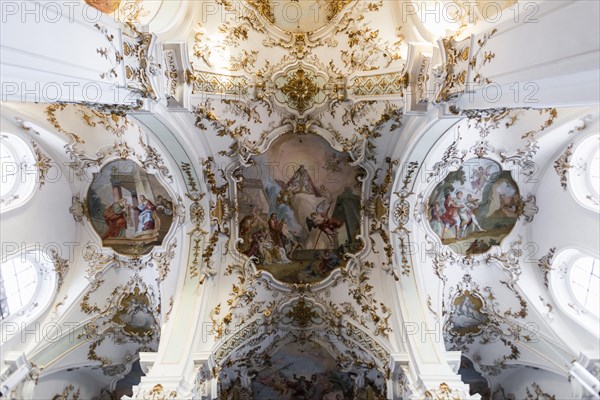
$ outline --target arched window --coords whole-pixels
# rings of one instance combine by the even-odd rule
[[[0,134],[0,171],[1,175],[0,184],[0,212],[8,211],[21,205],[31,198],[35,188],[37,180],[37,169],[35,166],[35,158],[33,153],[27,143],[16,135],[4,132]]]
[[[583,325],[596,335],[598,323],[600,319],[600,301],[599,297],[600,273],[600,261],[595,257],[581,250],[570,248],[558,252],[552,264],[550,283],[551,291],[561,309]]]
[[[570,163],[572,167],[569,171],[570,190],[577,201],[587,208],[599,212],[600,208],[599,202],[600,200],[600,135],[596,134],[587,137],[577,144],[573,152]]]
[[[8,258],[3,257],[0,263],[0,320],[15,320],[22,316],[29,317],[32,312],[44,309],[51,300],[56,282],[56,276],[53,265],[44,253],[36,251],[26,251]]]
[[[595,258],[587,256],[583,256],[575,259],[570,268],[569,275],[569,280],[572,292],[576,301],[582,307],[595,315],[600,315],[600,302],[599,295],[600,273],[599,260]]]

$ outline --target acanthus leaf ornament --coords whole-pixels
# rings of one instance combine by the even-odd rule
[[[39,176],[38,178],[39,184],[39,189],[43,189],[42,188],[46,182],[48,172],[52,167],[52,162],[51,158],[46,155],[39,147],[36,142],[32,141],[31,142],[34,151],[35,161],[34,166],[37,168]]]
[[[405,174],[403,180],[403,185],[400,190],[394,193],[398,198],[393,210],[394,221],[397,225],[393,232],[400,239],[400,247],[402,275],[406,276],[410,274],[410,266],[408,258],[408,253],[407,244],[409,240],[408,236],[410,231],[404,226],[408,224],[410,217],[410,205],[408,198],[414,194],[409,188],[411,184],[414,175],[418,167],[418,162],[411,162],[407,164]]]
[[[554,168],[560,179],[561,186],[565,192],[568,188],[568,174],[569,170],[574,167],[570,163],[573,152],[574,143],[572,141],[561,155],[554,163]]]
[[[371,195],[364,207],[365,212],[371,221],[369,237],[374,248],[375,248],[375,240],[373,236],[376,232],[380,236],[383,242],[385,251],[388,261],[388,268],[392,265],[393,248],[390,242],[387,226],[389,215],[390,194],[389,191],[393,181],[393,172],[399,161],[386,158],[387,168],[386,173],[380,185],[375,183],[378,178],[378,170],[373,179],[371,185]]]
[[[144,142],[141,135],[139,137],[139,143],[142,148],[146,153],[145,158],[138,154],[138,159],[145,169],[149,169],[153,168],[160,172],[160,174],[171,182],[173,182],[173,178],[169,171],[168,167],[164,163],[163,159],[159,152],[153,147],[151,145]]]
[[[442,160],[437,162],[433,165],[433,171],[429,173],[427,177],[427,181],[429,181],[435,177],[439,178],[451,167],[457,166],[462,164],[464,160],[467,155],[467,150],[459,151],[458,144],[461,138],[458,138],[447,148],[442,157]]]
[[[542,257],[538,260],[538,266],[544,278],[544,284],[546,288],[549,288],[549,275],[554,269],[552,264],[555,253],[557,248],[553,247],[549,249],[547,254]]]
[[[303,68],[299,68],[287,80],[284,85],[276,87],[286,97],[288,105],[297,110],[301,114],[308,109],[315,103],[315,99],[321,88],[317,85],[313,79]]]

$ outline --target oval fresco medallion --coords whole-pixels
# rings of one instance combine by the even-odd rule
[[[171,197],[154,175],[148,173],[136,163],[130,160],[117,160],[109,163],[102,168],[100,172],[94,175],[87,197],[90,222],[95,230],[101,238],[103,246],[111,248],[118,253],[130,256],[137,256],[149,253],[153,247],[162,245],[163,240],[171,226],[173,218],[173,205]]]
[[[239,236],[243,241],[237,248],[245,256],[254,258],[257,268],[270,273],[279,281],[292,284],[314,283],[324,280],[334,270],[345,265],[345,254],[358,252],[363,244],[355,237],[360,234],[361,194],[362,183],[356,178],[364,172],[363,167],[349,165],[349,156],[333,149],[325,139],[315,135],[285,134],[278,138],[263,155],[252,158],[255,164],[243,170],[243,187],[238,194],[239,218]]]
[[[484,158],[468,160],[456,171],[451,172],[434,189],[428,200],[428,217],[429,225],[444,245],[449,245],[457,254],[468,255],[481,254],[498,244],[512,231],[524,206],[518,188],[509,171],[503,171],[497,162]]]

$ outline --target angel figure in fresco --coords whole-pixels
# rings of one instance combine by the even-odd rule
[[[473,175],[470,182],[473,190],[477,193],[483,190],[484,187],[490,177],[490,173],[482,166],[479,166],[477,169],[473,171]]]
[[[102,241],[108,238],[124,237],[127,226],[127,212],[130,207],[125,198],[123,198],[115,202],[105,209],[103,216],[108,227],[108,228],[102,237]]]
[[[156,206],[148,199],[144,195],[140,195],[140,201],[137,207],[140,211],[138,228],[138,233],[141,232],[155,229],[154,211],[156,210]]]

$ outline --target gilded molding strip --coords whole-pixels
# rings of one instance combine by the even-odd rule
[[[209,72],[194,70],[195,71],[187,70],[186,73],[186,81],[192,85],[192,94],[204,93],[228,95],[241,96],[245,96],[249,94],[248,89],[250,82],[245,76],[237,76],[218,74]]]
[[[362,76],[354,78],[352,85],[349,88],[355,96],[373,96],[396,95],[404,96],[404,90],[408,87],[409,77],[408,72],[396,72],[394,73],[380,74],[374,75]]]

